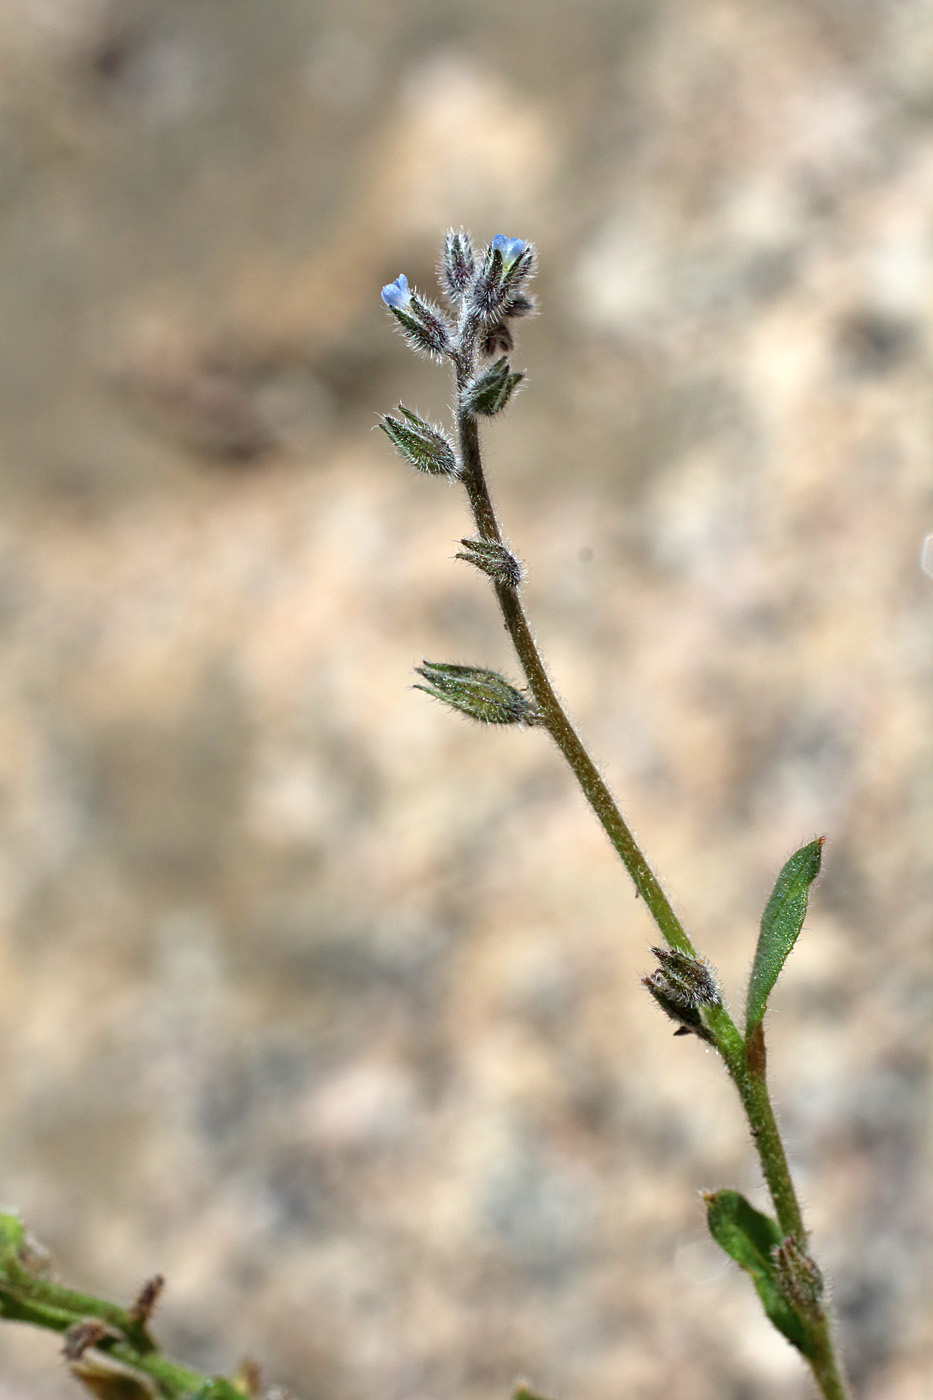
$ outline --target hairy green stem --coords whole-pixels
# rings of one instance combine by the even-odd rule
[[[764,1042],[760,1026],[748,1048],[727,1010],[723,1006],[704,1009],[704,1020],[714,1037],[716,1046],[738,1091],[749,1125],[761,1167],[774,1205],[776,1217],[784,1235],[794,1235],[802,1247],[806,1247],[807,1235],[785,1151],[769,1095],[764,1069]]]
[[[0,1218],[0,1317],[63,1333],[94,1320],[103,1324],[102,1337],[92,1345],[130,1371],[151,1379],[164,1400],[186,1400],[196,1396],[208,1400],[243,1400],[243,1392],[226,1379],[206,1376],[171,1360],[158,1349],[143,1320],[130,1310],[95,1296],[66,1287],[37,1269],[31,1261],[23,1223],[14,1215],[2,1214]],[[126,1378],[120,1392],[129,1395],[143,1392],[132,1388]],[[114,1381],[114,1395],[118,1388]]]
[[[516,589],[498,581],[495,588],[502,615],[531,692],[547,728],[577,778],[581,788],[668,944],[694,957],[693,946],[604,781],[560,703],[542,661]],[[460,411],[457,421],[463,480],[480,537],[501,543],[502,536],[483,472],[476,418]]]
[[[611,793],[560,703],[539,653],[516,587],[498,580],[494,585],[501,613],[530,690],[549,733],[561,751],[668,945],[695,958],[693,945],[640,848]],[[763,1031],[748,1046],[724,1006],[704,1008],[704,1021],[738,1091],[780,1227],[785,1235],[794,1235],[805,1248],[807,1233],[767,1086]],[[478,531],[482,539],[502,543],[502,534],[484,474],[476,417],[459,407],[456,418],[461,474]],[[828,1315],[819,1308],[812,1328],[817,1344],[808,1362],[824,1400],[850,1400],[835,1354]],[[456,360],[458,403],[475,365],[474,338],[464,336],[461,354]]]
[[[830,1319],[822,1309],[814,1333],[815,1348],[810,1360],[811,1369],[816,1383],[826,1400],[851,1400],[851,1393],[842,1373],[836,1357]]]

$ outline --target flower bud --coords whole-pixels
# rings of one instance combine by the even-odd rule
[[[508,271],[511,267],[521,256],[525,251],[527,245],[524,240],[516,238],[509,238],[505,235],[497,234],[492,238],[490,247],[500,253],[502,257],[504,271]]]
[[[493,416],[501,411],[507,404],[514,390],[524,377],[524,373],[511,371],[507,358],[503,356],[483,371],[466,386],[461,394],[460,405],[463,411],[474,415]]]
[[[795,1235],[789,1235],[772,1251],[782,1292],[793,1306],[804,1313],[818,1310],[825,1287],[822,1273],[814,1260],[801,1246]]]
[[[712,1043],[713,1038],[704,1025],[699,1010],[701,1006],[722,1006],[721,994],[708,964],[677,949],[654,947],[650,949],[662,966],[641,981],[667,1016],[679,1024],[678,1035],[692,1033]]]
[[[399,410],[405,421],[385,414],[378,425],[386,434],[401,456],[419,471],[454,478],[459,475],[459,468],[453,446],[444,432],[439,428],[428,423],[399,403]]]
[[[412,294],[409,288],[408,280],[406,274],[400,274],[394,282],[386,285],[382,288],[381,295],[383,301],[391,310],[405,310],[411,302]]]
[[[502,235],[496,235],[487,248],[481,266],[474,279],[470,291],[470,302],[473,313],[485,324],[500,320],[506,315],[508,306],[520,296],[523,285],[534,270],[535,256],[533,246],[519,239],[510,239]]]
[[[473,278],[475,270],[475,259],[469,236],[464,230],[449,230],[446,236],[439,272],[441,284],[453,304],[458,304]]]
[[[430,302],[411,290],[406,274],[401,274],[394,282],[384,286],[381,291],[382,299],[397,321],[406,340],[415,350],[437,357],[449,354],[452,348],[452,328],[440,310]]]
[[[470,563],[497,583],[503,584],[513,589],[518,589],[522,578],[522,567],[519,561],[512,555],[504,544],[498,541],[489,541],[478,538],[464,538],[459,542],[464,546],[464,550],[457,553],[455,557]]]
[[[530,697],[517,689],[497,673],[486,669],[449,663],[434,663],[426,661],[415,671],[426,683],[415,687],[480,722],[495,724],[514,724],[535,725],[542,723],[542,717]]]
[[[693,1007],[722,1005],[722,997],[710,967],[705,961],[687,954],[679,949],[656,946],[650,949],[661,965],[660,970],[665,980],[665,985],[671,998],[680,1004]]]

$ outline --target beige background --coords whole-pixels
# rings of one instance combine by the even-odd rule
[[[371,427],[398,400],[439,415],[450,397],[442,371],[408,356],[379,305],[379,287],[402,271],[427,289],[445,225],[536,239],[543,316],[521,328],[528,387],[485,442],[506,530],[528,567],[527,604],[562,691],[692,931],[740,1002],[761,908],[782,861],[801,841],[826,833],[825,874],[775,1002],[770,1035],[774,1089],[861,1398],[924,1400],[931,1368],[930,902],[933,871],[933,584],[918,563],[933,518],[933,9],[919,0],[768,4],[702,0],[432,0],[333,7],[311,0],[6,0],[0,11],[0,1083],[0,1196],[19,1207],[71,1281],[126,1299],[157,1268],[170,1280],[159,1321],[166,1346],[199,1367],[228,1370],[247,1351],[305,1400],[504,1400],[517,1373],[565,1400],[803,1400],[804,1370],[705,1235],[698,1189],[732,1184],[761,1198],[752,1154],[730,1088],[701,1046],[673,1038],[638,982],[651,965],[647,916],[542,734],[478,731],[408,687],[420,656],[514,668],[483,580],[451,558],[467,523],[458,493],[408,472]],[[0,1356],[4,1400],[70,1396],[53,1339],[4,1326]]]

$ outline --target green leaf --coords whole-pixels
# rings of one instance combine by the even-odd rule
[[[24,1225],[18,1216],[12,1213],[1,1213],[0,1218],[0,1255],[12,1252],[16,1256],[25,1243],[26,1234]]]
[[[760,932],[749,985],[746,1014],[746,1042],[764,1018],[769,997],[783,966],[799,935],[807,909],[809,887],[820,872],[823,838],[819,838],[798,850],[785,864],[777,880],[762,917]]]
[[[783,1243],[780,1227],[774,1219],[756,1210],[740,1193],[729,1189],[705,1194],[708,1227],[713,1238],[720,1246],[751,1278],[769,1320],[803,1355],[810,1355],[811,1349],[805,1325],[782,1292],[777,1268],[772,1251]]]

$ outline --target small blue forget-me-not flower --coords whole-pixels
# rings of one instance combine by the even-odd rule
[[[527,245],[525,240],[514,238],[509,238],[501,234],[496,234],[491,241],[491,248],[501,253],[505,268],[511,267],[523,253]]]
[[[406,274],[400,274],[394,282],[386,285],[382,288],[381,297],[385,304],[392,309],[403,310],[410,304],[412,295]]]

